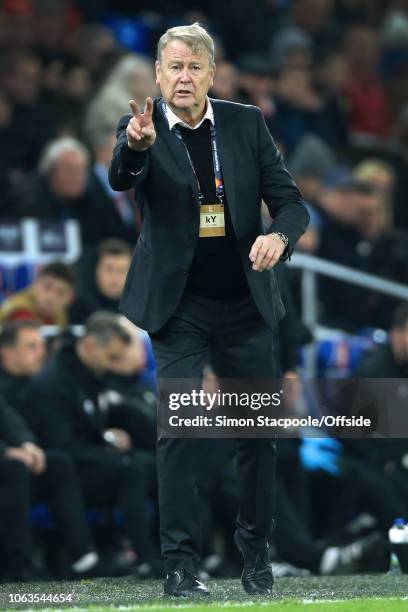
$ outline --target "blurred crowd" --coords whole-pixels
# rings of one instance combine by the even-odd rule
[[[166,27],[200,20],[217,40],[217,70],[210,96],[259,106],[308,206],[312,222],[297,246],[301,251],[407,285],[408,267],[408,0],[239,0],[182,2],[138,2],[99,0],[0,0],[0,224],[22,218],[63,222],[74,218],[80,226],[82,253],[74,266],[57,260],[40,267],[33,282],[16,293],[2,293],[0,321],[0,580],[27,580],[49,576],[61,578],[134,573],[138,578],[160,576],[154,447],[156,407],[154,363],[148,338],[116,313],[142,219],[133,192],[114,192],[109,185],[108,172],[118,119],[129,111],[129,98],[142,106],[146,97],[158,94],[154,74],[155,44]],[[361,569],[368,555],[375,569],[384,568],[384,560],[372,554],[378,533],[384,534],[395,516],[408,516],[407,447],[403,440],[374,445],[301,438],[282,441],[277,473],[277,507],[275,561],[285,561],[282,572],[337,573]],[[368,377],[406,378],[408,374],[408,308],[374,291],[323,278],[319,285],[319,322],[352,333],[368,326],[389,331],[389,341],[363,358],[356,373]],[[231,445],[207,440],[200,485],[205,533],[203,575],[236,576],[240,562],[232,543],[233,521],[237,508],[237,485]],[[299,351],[312,338],[298,317],[297,274],[283,264],[277,271],[287,315],[280,326],[277,356],[293,404],[299,394]],[[49,337],[41,326],[57,326]]]
[[[406,0],[263,0],[252,6],[245,2],[204,3],[198,2],[194,11],[179,3],[178,23],[199,19],[207,26],[217,41],[217,70],[211,96],[260,106],[270,129],[304,195],[312,214],[312,223],[298,248],[338,263],[404,283],[408,264],[408,171],[408,8]],[[113,193],[108,183],[107,175],[118,118],[129,110],[130,97],[142,105],[147,95],[157,94],[154,76],[154,48],[160,33],[177,19],[161,2],[141,3],[137,13],[127,3],[31,0],[2,0],[0,14],[0,46],[3,52],[0,67],[0,219],[32,217],[43,220],[79,220],[84,248],[97,245],[104,239],[115,237],[134,243],[140,229],[140,214],[132,193]],[[321,282],[319,300],[321,323],[356,332],[363,324],[382,327],[390,324],[390,301],[366,290],[357,291],[360,309],[352,308],[349,288],[337,283]]]

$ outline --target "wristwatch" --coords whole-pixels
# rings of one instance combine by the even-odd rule
[[[288,237],[284,234],[280,232],[272,232],[271,235],[274,235],[278,237],[284,244],[285,249],[288,245],[289,241]]]

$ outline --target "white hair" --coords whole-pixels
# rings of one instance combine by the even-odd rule
[[[161,37],[158,42],[157,49],[157,59],[159,63],[161,63],[162,57],[162,53],[167,44],[174,40],[180,40],[192,49],[193,53],[199,53],[203,51],[206,51],[209,57],[209,63],[213,66],[215,62],[215,54],[214,41],[208,33],[206,29],[197,22],[193,23],[194,24],[183,26],[178,26],[168,29]]]
[[[43,150],[39,162],[38,169],[41,174],[47,174],[52,168],[62,154],[68,151],[75,151],[81,153],[88,164],[89,160],[89,153],[85,146],[78,140],[72,137],[62,137],[48,143]]]

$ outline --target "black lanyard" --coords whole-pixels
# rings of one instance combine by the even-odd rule
[[[220,203],[223,204],[224,194],[224,190],[221,166],[218,151],[215,126],[211,122],[210,125],[211,145],[215,182],[216,195]],[[200,204],[203,202],[204,198],[196,171],[188,149],[182,137],[182,135],[177,125],[174,125],[174,132],[185,148],[188,159],[197,181],[198,189],[198,196]],[[164,102],[162,104],[163,111],[167,118],[167,108]]]

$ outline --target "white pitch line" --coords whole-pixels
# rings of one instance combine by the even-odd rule
[[[238,608],[248,606],[274,606],[290,603],[302,604],[306,606],[314,604],[320,605],[324,605],[340,603],[351,603],[357,601],[383,600],[392,601],[408,601],[408,596],[402,597],[379,597],[359,598],[337,599],[314,599],[292,600],[288,599],[282,600],[261,601],[223,602],[216,602],[205,604],[198,601],[188,603],[172,604],[148,604],[136,605],[138,604],[116,606],[112,604],[103,605],[99,604],[93,604],[88,607],[67,607],[59,609],[57,608],[18,608],[23,612],[53,612],[92,612],[95,608],[99,609],[108,608],[121,611],[140,610],[167,610],[172,609],[176,610],[193,608],[198,606],[210,609],[231,608],[235,607]]]

